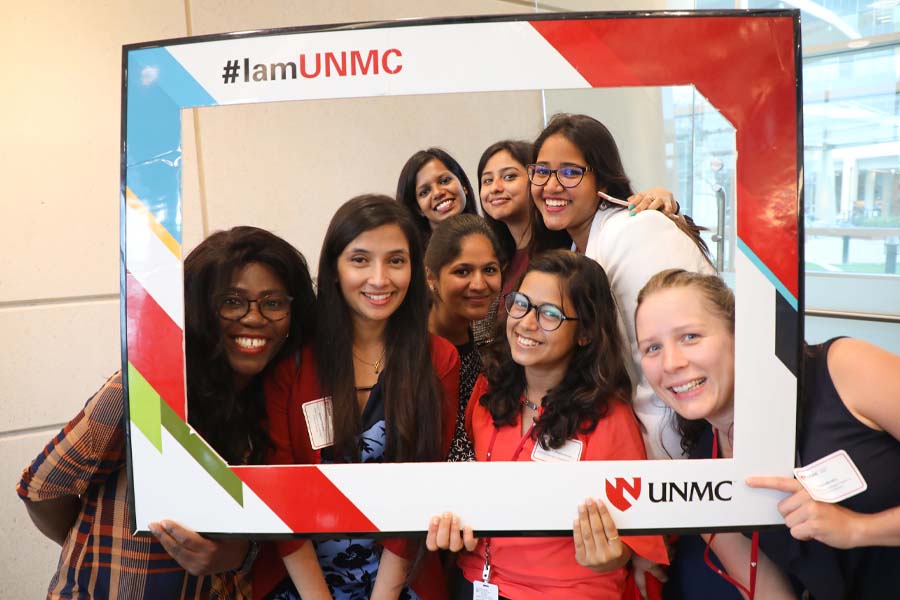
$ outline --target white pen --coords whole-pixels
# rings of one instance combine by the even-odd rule
[[[630,204],[627,202],[609,195],[602,191],[598,191],[597,195],[612,203],[628,208],[630,207]]]

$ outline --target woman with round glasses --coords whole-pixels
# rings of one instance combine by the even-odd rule
[[[365,195],[350,199],[335,212],[323,240],[318,272],[317,319],[328,330],[317,337],[315,347],[306,349],[296,364],[280,365],[276,377],[281,394],[272,396],[271,413],[286,415],[288,428],[272,435],[278,445],[272,463],[356,463],[445,461],[456,415],[459,369],[458,353],[448,341],[428,333],[427,286],[419,235],[407,211],[389,196]],[[305,543],[297,540],[278,544],[290,577],[270,598],[337,599],[373,598],[410,599],[440,597],[438,562],[427,562],[411,584],[407,579],[419,545],[413,540],[334,539]],[[317,424],[331,417],[333,426],[331,438]]]
[[[478,178],[480,198],[485,217],[501,244],[506,263],[502,293],[506,294],[514,289],[527,266],[532,245],[533,228],[537,226],[543,229],[544,250],[552,248],[570,248],[571,239],[565,230],[551,232],[542,227],[543,223],[537,218],[535,223],[527,166],[534,162],[534,146],[531,142],[504,140],[493,144],[484,151],[478,163]],[[678,214],[678,205],[669,191],[662,188],[653,188],[643,192],[636,193],[626,198],[629,210],[635,214],[644,210],[659,210],[669,214]]]
[[[517,291],[507,295],[506,343],[498,343],[474,389],[467,413],[467,427],[479,461],[614,460],[642,459],[646,456],[636,420],[630,408],[631,384],[626,368],[623,345],[615,314],[608,309],[613,300],[604,272],[597,263],[569,251],[556,249],[534,258]],[[591,498],[577,509],[572,538],[508,538],[474,539],[472,529],[450,512],[430,520],[426,544],[429,549],[463,550],[457,559],[462,575],[455,584],[453,598],[473,598],[473,582],[486,581],[498,587],[499,597],[524,600],[552,598],[620,600],[626,589],[626,566],[634,554],[658,562],[668,561],[661,536],[620,537],[608,511],[602,503]]]
[[[116,374],[91,398],[75,418],[50,443],[25,472],[17,489],[40,531],[63,546],[58,568],[51,581],[47,597],[136,598],[251,598],[247,574],[255,554],[255,546],[241,539],[209,540],[171,521],[149,524],[154,537],[133,537],[126,460],[122,374]],[[315,299],[310,276],[303,256],[287,242],[273,234],[254,227],[238,227],[210,235],[184,259],[184,276],[187,406],[190,425],[230,464],[260,464],[271,446],[266,427],[263,378],[270,365],[313,337]]]
[[[665,406],[656,398],[640,371],[640,355],[634,337],[633,317],[638,292],[653,274],[668,268],[681,268],[691,271],[714,273],[705,244],[690,220],[679,218],[671,218],[656,211],[647,211],[634,215],[609,198],[628,198],[632,194],[630,181],[624,170],[615,141],[609,131],[603,124],[589,116],[560,114],[554,117],[535,142],[536,161],[528,167],[532,197],[543,226],[554,232],[565,230],[571,237],[574,249],[597,261],[608,275],[620,317],[628,336],[628,347],[636,373],[640,375],[633,402],[635,412],[644,426],[646,447],[650,458],[669,458],[680,455],[678,434],[665,422]],[[546,233],[536,227],[535,242],[537,250],[547,245]]]
[[[462,167],[451,155],[441,148],[433,147],[414,153],[404,165],[398,179],[396,199],[408,209],[421,235],[423,246],[427,247],[428,241],[434,228],[442,221],[451,216],[462,213],[477,214],[476,200],[472,186]]]

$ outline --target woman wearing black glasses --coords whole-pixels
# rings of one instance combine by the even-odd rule
[[[571,236],[575,250],[598,262],[606,272],[615,297],[620,317],[628,337],[627,342],[635,372],[639,375],[633,403],[634,409],[644,428],[644,436],[648,457],[658,459],[681,455],[679,437],[668,421],[665,406],[654,395],[640,369],[640,355],[635,339],[633,318],[638,293],[651,276],[670,267],[696,272],[714,273],[706,247],[692,221],[682,218],[672,218],[653,210],[634,215],[614,199],[628,198],[632,194],[630,181],[624,170],[615,140],[603,124],[589,116],[560,114],[554,117],[535,142],[536,162],[528,166],[532,197],[543,226],[550,231],[566,231]],[[547,244],[541,228],[536,228],[535,243],[538,250]]]
[[[118,372],[91,398],[75,418],[55,437],[24,473],[17,490],[39,530],[63,547],[58,568],[50,582],[48,597],[136,598],[250,598],[248,572],[255,556],[255,545],[238,538],[210,540],[171,521],[149,524],[154,537],[133,537],[126,460],[122,374]],[[263,377],[272,364],[313,338],[315,298],[307,265],[302,255],[286,241],[265,230],[252,227],[238,227],[212,234],[184,259],[185,323],[188,423],[230,464],[261,464],[272,444],[267,429]]]
[[[605,274],[596,262],[566,250],[553,250],[533,259],[518,290],[506,296],[506,342],[495,345],[484,375],[477,381],[467,413],[467,428],[479,461],[527,461],[632,460],[646,457],[636,420],[628,405],[632,389],[615,313],[608,310],[613,300]],[[511,538],[473,539],[471,528],[455,514],[432,518],[426,543],[431,550],[442,548],[458,551],[465,547],[458,560],[462,576],[455,586],[453,598],[473,598],[472,583],[483,584],[485,571],[489,572],[487,584],[498,586],[499,597],[520,600],[552,598],[621,600],[626,588],[626,566],[634,553],[657,562],[667,562],[663,540],[657,536],[620,537],[605,505],[592,499],[578,507],[572,538]]]

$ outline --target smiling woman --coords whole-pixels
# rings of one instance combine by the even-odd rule
[[[298,374],[292,361],[277,373],[281,412],[288,415],[290,432],[276,437],[281,442],[271,457],[273,463],[295,462],[358,463],[443,461],[447,456],[456,412],[459,364],[456,352],[448,341],[428,334],[425,272],[418,232],[406,209],[388,196],[363,195],[346,202],[333,216],[323,241],[318,273],[317,317],[326,330],[298,361],[304,365]],[[402,540],[341,539],[316,541],[314,545],[290,541],[278,545],[291,579],[281,581],[271,598],[292,599],[383,597],[432,598],[441,581],[436,561],[428,563],[418,579],[406,585],[411,560],[416,554],[416,545]],[[333,437],[316,426],[332,413]],[[318,421],[310,412],[322,406]]]
[[[133,537],[131,523],[133,507],[126,473],[125,412],[121,374],[116,374],[90,399],[80,413],[52,440],[25,472],[17,488],[39,530],[63,546],[58,568],[51,581],[48,597],[70,597],[72,589],[92,598],[250,598],[247,573],[255,553],[248,551],[249,543],[244,539],[209,540],[169,520],[148,525],[155,537]],[[232,464],[261,464],[270,442],[266,420],[262,376],[276,359],[290,353],[295,346],[313,340],[315,295],[304,257],[286,241],[265,230],[252,227],[237,227],[212,234],[187,255],[184,262],[186,369],[189,422],[220,456]]]
[[[758,598],[794,598],[798,596],[768,559],[795,578],[795,587],[818,599],[893,598],[900,582],[900,492],[893,478],[900,467],[900,358],[863,342],[850,339],[839,339],[806,348],[803,359],[804,387],[798,410],[797,460],[804,468],[798,479],[779,477],[750,477],[746,484],[791,493],[778,506],[790,530],[759,533]],[[674,269],[654,275],[640,293],[635,321],[645,374],[660,399],[675,412],[682,443],[692,458],[734,457],[734,295],[720,278]],[[754,585],[746,580],[750,541],[737,534],[719,534],[708,542],[728,570],[727,583],[704,565],[703,544],[693,535],[680,537],[668,585],[680,598],[740,598],[733,583],[745,592]],[[806,467],[812,465],[829,484],[818,488]],[[835,462],[855,474],[850,477],[835,470]],[[830,497],[817,497],[817,493],[836,493]]]
[[[500,247],[490,227],[482,218],[475,215],[456,215],[441,222],[435,230],[425,256],[427,275],[432,301],[429,317],[429,331],[449,340],[455,345],[460,357],[459,402],[453,440],[448,460],[453,461],[475,460],[464,426],[465,411],[475,382],[482,370],[482,360],[472,328],[474,322],[485,319],[497,299],[501,284],[501,272]]]
[[[396,199],[408,209],[421,234],[423,243],[426,247],[432,231],[440,222],[449,217],[460,213],[477,214],[476,200],[471,183],[460,164],[444,150],[434,147],[417,152],[408,159],[401,171],[397,186]]]

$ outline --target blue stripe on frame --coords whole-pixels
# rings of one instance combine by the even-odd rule
[[[126,184],[147,207],[157,220],[181,244],[182,231],[180,191],[181,187],[181,108],[218,104],[215,100],[164,47],[129,52],[127,94]]]
[[[759,258],[740,238],[737,238],[737,246],[740,250],[756,267],[762,273],[763,273],[770,282],[789,305],[796,311],[798,310],[798,301],[791,293]]]

